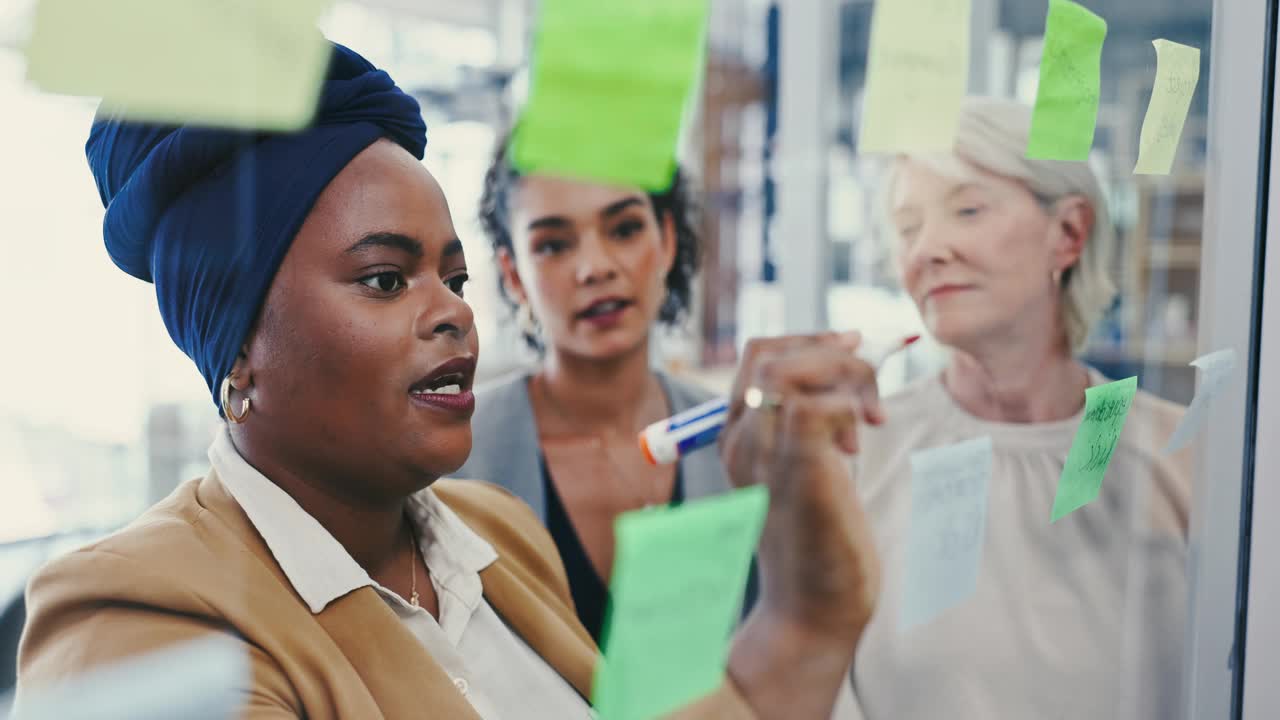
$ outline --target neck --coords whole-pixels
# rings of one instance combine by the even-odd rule
[[[1046,338],[1042,336],[1017,338],[988,342],[977,348],[954,351],[949,365],[943,372],[944,385],[957,403],[969,413],[984,420],[1013,423],[1041,423],[1067,419],[1075,415],[1084,404],[1083,390],[1089,385],[1088,371],[1071,357],[1065,339]]]
[[[602,428],[624,433],[634,433],[638,422],[646,421],[646,403],[652,401],[657,381],[648,364],[648,341],[632,351],[606,360],[584,358],[553,349],[537,376],[555,408],[568,416],[569,424],[577,428]]]
[[[281,461],[260,451],[245,433],[232,430],[233,443],[246,461],[292,497],[300,507],[324,527],[370,576],[377,577],[388,564],[404,558],[405,546],[410,536],[405,515],[405,500],[377,502],[342,492],[340,488],[359,488],[368,484],[332,477],[332,472],[296,470],[303,464]]]

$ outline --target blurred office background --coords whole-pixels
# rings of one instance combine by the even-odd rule
[[[34,566],[54,553],[120,525],[206,467],[205,451],[218,416],[193,365],[171,345],[154,307],[152,288],[115,270],[101,246],[101,208],[82,154],[95,103],[43,94],[25,83],[21,45],[29,24],[32,0],[0,1],[0,216],[7,278],[0,286],[0,328],[5,339],[0,371],[0,609],[14,596]],[[717,387],[726,384],[741,344],[751,336],[825,327],[862,329],[874,342],[887,342],[922,327],[913,305],[896,287],[889,249],[873,222],[882,158],[860,156],[856,144],[873,4],[867,0],[713,0],[706,68],[681,155],[701,184],[704,266],[695,309],[684,329],[663,334],[654,362]],[[1114,263],[1122,294],[1091,342],[1087,360],[1113,377],[1138,373],[1144,388],[1185,404],[1193,395],[1202,250],[1211,0],[1085,0],[1110,23],[1103,61],[1102,106],[1092,162],[1106,184],[1120,241]],[[323,24],[328,37],[358,49],[419,98],[429,127],[426,163],[444,186],[474,279],[467,291],[480,323],[483,377],[493,377],[529,361],[509,312],[496,293],[494,265],[475,218],[481,183],[496,138],[511,121],[523,89],[535,3],[528,0],[338,0]],[[1046,7],[1045,0],[974,0],[971,92],[1034,99]],[[1205,66],[1172,177],[1134,177],[1138,133],[1154,78],[1156,36],[1202,48]],[[939,350],[927,342],[884,369],[886,392],[939,366]]]

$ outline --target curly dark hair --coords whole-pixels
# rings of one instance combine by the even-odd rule
[[[659,322],[671,326],[683,321],[690,308],[693,282],[701,261],[701,242],[694,225],[697,209],[691,196],[689,178],[682,168],[677,167],[667,190],[647,193],[659,222],[670,216],[674,228],[676,245],[674,262],[665,279],[667,293],[658,315]],[[509,134],[499,139],[490,165],[486,173],[479,209],[479,220],[496,257],[499,248],[514,252],[509,225],[509,198],[521,175],[511,162],[508,154]],[[513,312],[519,308],[499,274],[498,284],[501,295]],[[540,340],[525,331],[525,341],[536,350],[543,350]]]

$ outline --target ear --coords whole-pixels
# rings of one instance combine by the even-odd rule
[[[231,386],[236,390],[243,392],[253,386],[253,374],[249,358],[249,349],[252,342],[252,336],[241,348],[237,355],[229,374]]]
[[[670,273],[674,266],[678,247],[678,240],[675,225],[674,211],[666,211],[659,218],[659,225],[662,236],[661,240],[662,244],[661,250],[663,257],[663,262],[665,269],[664,276]]]
[[[1053,268],[1059,271],[1065,271],[1078,263],[1094,227],[1096,215],[1093,206],[1084,196],[1072,195],[1060,200],[1054,216],[1050,240]]]
[[[512,300],[519,304],[525,304],[527,300],[527,292],[517,269],[515,257],[509,248],[502,247],[497,249],[497,258],[498,258],[503,285]]]

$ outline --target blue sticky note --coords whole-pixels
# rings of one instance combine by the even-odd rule
[[[12,717],[27,720],[166,720],[173,718],[188,720],[226,720],[238,716],[243,709],[247,688],[253,684],[248,654],[244,642],[219,633],[210,633],[207,637],[164,648],[147,654],[130,657],[48,686],[35,688],[23,695],[20,704],[12,708]],[[0,717],[6,717],[5,699],[0,697]]]
[[[1180,450],[1188,444],[1204,423],[1211,404],[1225,386],[1233,373],[1237,363],[1237,355],[1234,349],[1230,348],[1199,357],[1190,364],[1201,370],[1201,381],[1192,402],[1170,438],[1163,452],[1167,454]]]
[[[936,618],[948,609],[961,603],[975,592],[984,546],[988,491],[992,462],[992,442],[989,436],[955,444],[918,451],[911,455],[911,512],[899,622],[899,630],[904,632]]]

